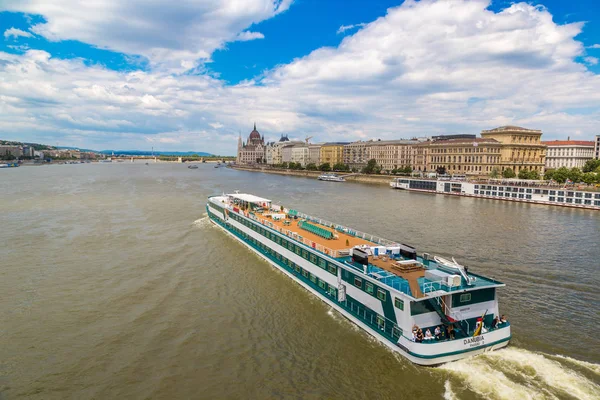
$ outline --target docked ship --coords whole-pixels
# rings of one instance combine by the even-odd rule
[[[510,324],[506,321],[498,324],[499,312],[497,289],[504,287],[503,283],[474,273],[456,261],[423,253],[419,255],[414,247],[384,239],[290,209],[257,195],[237,193],[209,197],[206,207],[209,218],[216,225],[389,348],[419,365],[435,365],[498,349],[508,345],[511,338]],[[421,337],[414,332],[432,332]]]
[[[14,162],[12,163],[0,163],[0,168],[8,168],[19,167],[19,166],[18,162]]]
[[[445,179],[409,178],[394,178],[390,184],[391,188],[420,192],[461,196],[510,201],[589,209],[600,210],[600,191],[581,190],[573,186],[568,186],[535,181],[514,179],[490,179],[483,181],[466,181],[462,179],[455,179],[449,178]]]
[[[320,175],[319,175],[317,179],[320,180],[324,181],[341,182],[345,182],[345,178],[341,177],[334,173],[325,173]]]

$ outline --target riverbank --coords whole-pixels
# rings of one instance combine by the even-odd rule
[[[229,167],[239,170],[254,172],[258,172],[282,175],[295,176],[317,179],[316,178],[324,172],[320,171],[293,170],[285,169],[281,169],[269,167],[257,167],[232,165]],[[393,177],[386,175],[371,175],[363,174],[341,173],[337,173],[339,176],[344,177],[346,181],[353,182],[383,185],[388,186]]]

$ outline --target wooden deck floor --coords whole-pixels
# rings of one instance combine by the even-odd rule
[[[419,285],[417,279],[424,277],[425,268],[406,268],[402,266],[400,267],[396,266],[396,261],[386,257],[377,257],[369,256],[369,263],[404,279],[408,281],[413,297],[418,298],[424,297]]]
[[[332,232],[338,238],[330,239],[326,239],[301,228],[298,225],[299,219],[286,219],[291,223],[288,225],[284,225],[284,220],[276,221],[266,216],[257,215],[257,217],[264,219],[277,227],[277,229],[284,232],[288,230],[294,232],[299,235],[324,247],[334,250],[350,249],[358,245],[366,245],[373,246],[373,243],[367,241],[345,233],[336,231],[335,229],[329,228],[322,225],[318,225],[319,227]]]

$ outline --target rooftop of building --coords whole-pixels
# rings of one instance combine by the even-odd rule
[[[427,146],[436,145],[444,146],[456,144],[457,145],[471,144],[476,145],[483,144],[498,145],[502,144],[500,142],[494,139],[486,138],[474,138],[468,139],[451,139],[437,140],[419,143],[420,146],[425,145]]]
[[[541,143],[548,146],[587,146],[594,147],[595,143],[594,141],[571,140],[554,140],[552,141],[542,141]]]
[[[322,147],[333,146],[337,146],[350,144],[350,142],[327,142],[322,144]]]
[[[541,130],[537,130],[525,128],[517,126],[513,126],[509,125],[510,126],[503,126],[495,128],[488,130],[482,130],[482,133],[494,133],[515,132],[521,132],[536,133],[540,133],[541,135]]]

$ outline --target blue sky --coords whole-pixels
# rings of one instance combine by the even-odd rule
[[[237,133],[248,134],[254,121],[269,140],[288,133],[291,137],[314,136],[317,141],[416,137],[458,132],[473,133],[505,124],[517,124],[543,130],[546,139],[565,138],[591,139],[600,125],[600,8],[592,1],[569,2],[553,0],[514,4],[506,1],[462,0],[383,1],[246,0],[242,7],[225,0],[178,4],[166,1],[153,2],[104,0],[89,4],[68,0],[51,5],[41,0],[17,1],[0,1],[0,126],[1,138],[98,148],[191,150],[233,154]]]

